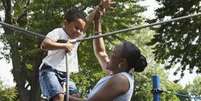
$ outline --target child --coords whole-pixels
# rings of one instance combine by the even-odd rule
[[[39,78],[40,85],[43,95],[47,97],[49,100],[54,101],[63,101],[64,99],[64,92],[61,84],[65,82],[66,78],[66,62],[68,59],[68,73],[73,72],[78,72],[77,47],[78,48],[79,43],[69,43],[71,42],[66,40],[68,40],[75,39],[79,37],[83,36],[83,31],[85,30],[86,26],[86,20],[83,13],[78,8],[74,8],[65,13],[64,21],[64,25],[63,28],[57,28],[47,34],[46,38],[42,41],[41,48],[49,51],[46,57],[44,58],[42,63],[40,67]],[[112,1],[108,0],[102,0],[99,7],[96,9],[103,10],[108,9],[109,3]],[[73,85],[69,85],[69,92],[71,95],[76,95],[77,91],[76,87],[75,87],[73,82],[69,81],[70,82],[68,83]],[[71,53],[66,61],[65,55],[66,57],[66,52]],[[73,87],[73,91],[70,87]],[[60,43],[60,42],[64,42],[65,43]]]
[[[68,72],[78,72],[77,47],[78,48],[79,43],[70,43],[69,40],[77,38],[83,35],[83,32],[86,24],[86,20],[84,15],[82,11],[81,11],[77,8],[73,8],[66,12],[65,11],[64,20],[64,26],[61,28],[57,28],[48,33],[46,37],[43,41],[41,45],[41,48],[47,50],[48,52],[47,56],[44,58],[40,67],[39,78],[40,85],[43,95],[47,97],[49,99],[55,101],[63,101],[64,99],[64,93],[63,88],[61,84],[65,82],[66,78],[66,52],[70,54],[68,58],[69,62],[68,63],[69,69],[68,67]]]

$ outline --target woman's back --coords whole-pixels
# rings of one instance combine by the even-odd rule
[[[122,75],[126,77],[128,79],[129,83],[129,88],[127,92],[115,98],[113,101],[130,101],[133,93],[134,83],[134,81],[131,75],[125,72],[122,72],[115,75]],[[108,81],[109,81],[112,76],[107,76],[105,77],[100,80],[99,81],[94,88],[93,88],[88,96],[88,98],[89,98],[95,95],[99,90],[103,88]]]

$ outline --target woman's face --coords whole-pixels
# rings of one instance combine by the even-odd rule
[[[110,61],[107,65],[107,69],[108,69],[112,71],[116,70],[117,68],[118,70],[118,65],[120,64],[122,59],[121,54],[123,46],[122,44],[118,45],[113,49],[113,50],[110,56]]]

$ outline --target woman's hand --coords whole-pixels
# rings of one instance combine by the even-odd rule
[[[108,9],[114,2],[111,1],[113,0],[101,0],[100,5],[99,6],[104,9]]]
[[[99,10],[101,11],[101,15],[103,15],[106,11],[106,10],[110,8],[112,4],[113,4],[115,3],[111,1],[113,0],[101,0],[100,4],[99,5]]]
[[[99,22],[101,18],[101,17],[103,14],[103,12],[99,10],[97,10],[95,14],[94,19],[95,23]]]

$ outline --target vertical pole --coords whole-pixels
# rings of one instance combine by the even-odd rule
[[[152,75],[153,89],[153,101],[160,101],[160,80],[159,76],[155,75],[153,77]]]
[[[69,72],[68,67],[68,54],[67,52],[65,58],[66,56],[66,101],[69,101],[69,88],[68,83],[69,77],[68,70]]]

